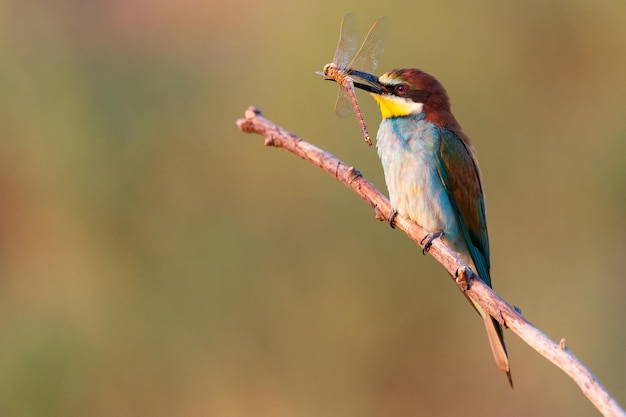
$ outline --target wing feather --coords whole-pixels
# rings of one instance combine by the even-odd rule
[[[489,245],[486,221],[486,209],[479,168],[471,145],[462,139],[456,132],[440,127],[439,165],[439,174],[457,216],[462,232],[478,273],[482,280],[491,286]]]

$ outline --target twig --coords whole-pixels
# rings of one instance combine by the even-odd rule
[[[459,289],[548,360],[564,371],[581,389],[587,397],[605,417],[626,417],[626,413],[594,376],[568,349],[563,338],[558,344],[549,339],[546,335],[521,316],[519,312],[504,301],[489,287],[480,280],[469,267],[452,252],[440,239],[435,239],[428,251],[453,277]],[[345,164],[333,155],[310,144],[263,117],[260,110],[250,106],[245,113],[245,118],[237,120],[237,125],[242,132],[259,134],[265,137],[265,145],[282,148],[318,166],[351,189],[374,208],[378,220],[387,220],[391,212],[390,204],[386,197],[381,193],[354,168]],[[423,242],[428,233],[418,225],[405,217],[397,216],[395,226],[403,231],[417,244],[423,248]]]

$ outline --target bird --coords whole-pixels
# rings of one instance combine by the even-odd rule
[[[392,69],[380,77],[362,73],[358,74],[367,83],[355,83],[356,87],[368,91],[379,105],[383,117],[375,141],[382,164],[393,213],[389,220],[393,228],[394,216],[398,214],[409,218],[429,232],[425,247],[427,251],[433,239],[439,238],[463,260],[485,283],[491,287],[489,242],[486,219],[486,207],[481,174],[473,146],[452,113],[449,97],[443,85],[433,76],[419,69]],[[498,321],[467,297],[483,320],[497,368],[506,373],[511,388],[513,387],[507,350],[504,342],[502,328]]]

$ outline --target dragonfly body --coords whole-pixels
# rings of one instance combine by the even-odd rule
[[[372,146],[372,142],[359,106],[354,87],[354,81],[345,68],[342,68],[334,63],[330,63],[324,66],[323,72],[324,76],[337,82],[343,90],[347,94],[352,105],[355,111],[366,142],[370,146]],[[340,92],[340,96],[344,94]]]

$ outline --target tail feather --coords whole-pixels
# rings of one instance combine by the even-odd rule
[[[513,383],[510,370],[508,355],[504,341],[502,328],[499,322],[492,317],[478,305],[473,302],[466,294],[464,294],[470,303],[480,315],[483,320],[489,342],[496,364],[500,370],[506,373],[511,388],[513,388]],[[468,264],[476,271],[476,266],[470,257]],[[489,273],[488,270],[483,272],[483,276],[489,277]],[[486,284],[490,286],[490,280],[488,280]]]
[[[493,318],[477,305],[466,295],[467,299],[479,314],[483,320],[489,342],[496,364],[500,370],[506,373],[511,388],[513,388],[513,383],[510,370],[508,355],[504,341],[502,328],[498,321]]]
[[[499,323],[489,315],[485,314],[486,315],[481,314],[485,327],[490,345],[496,364],[500,370],[506,373],[511,388],[513,388],[513,383],[510,370],[508,356],[505,344],[504,343],[502,329]]]

